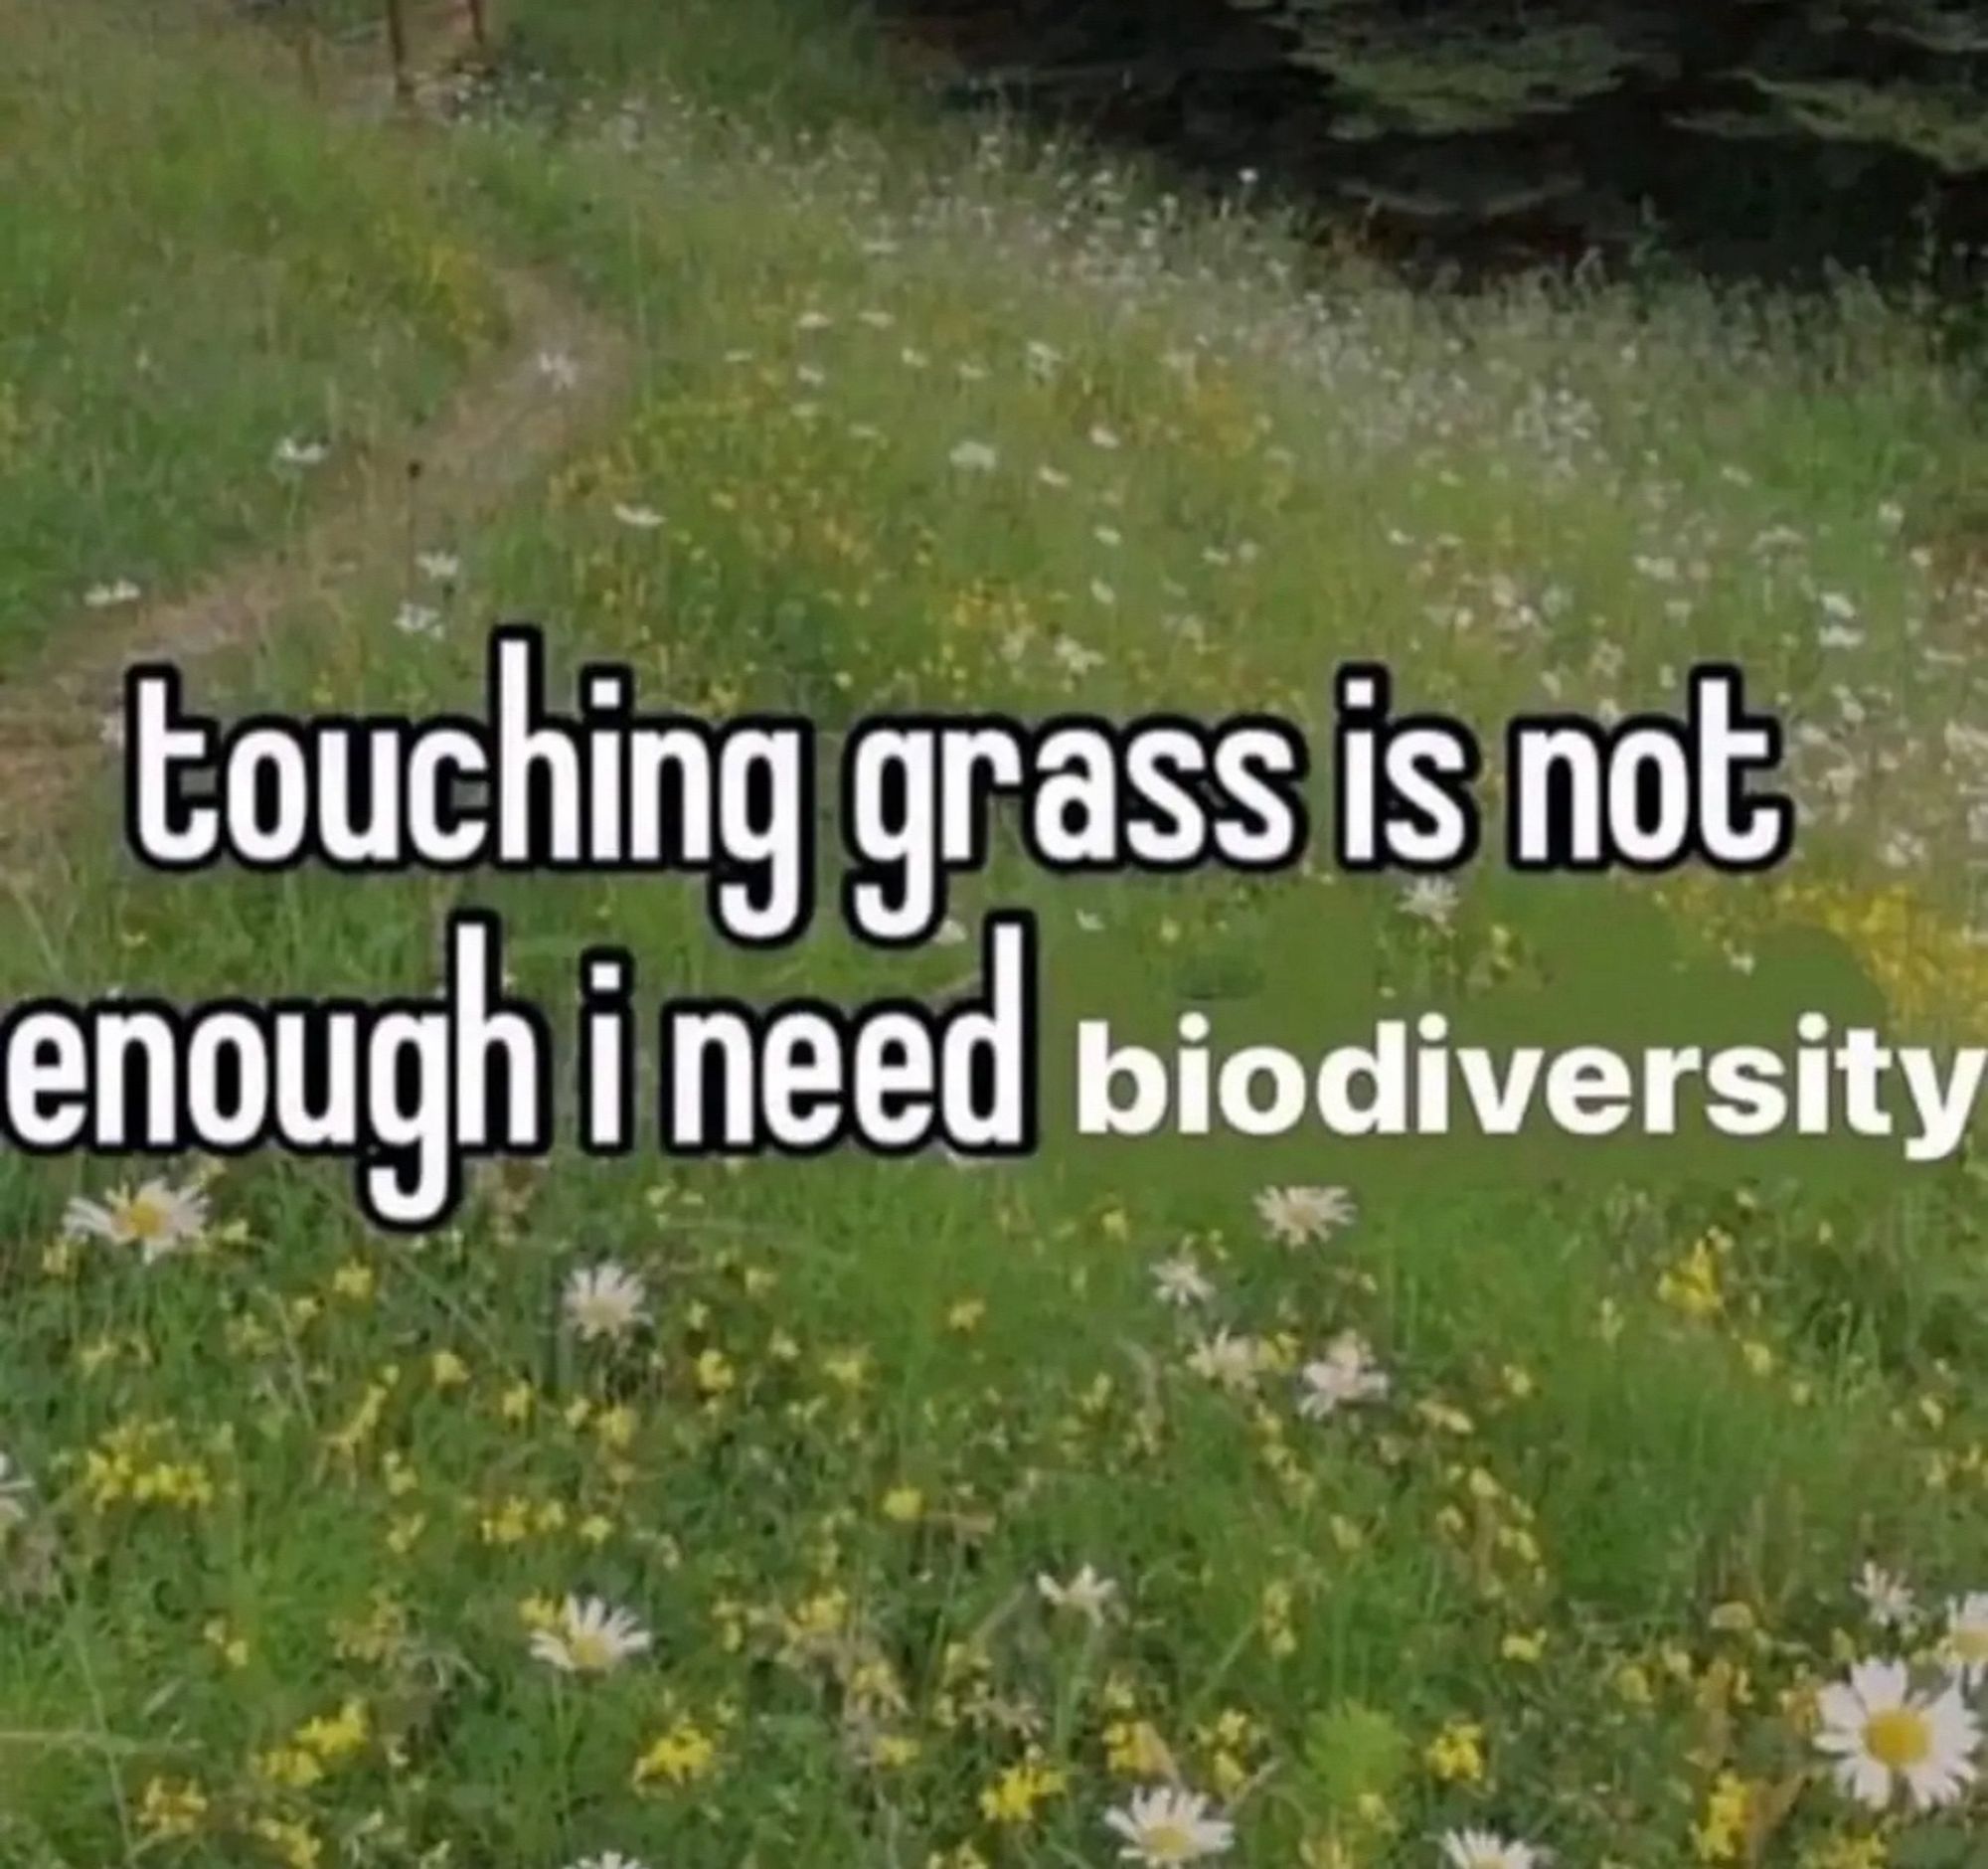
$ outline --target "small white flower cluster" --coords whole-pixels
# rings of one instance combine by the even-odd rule
[[[28,1515],[27,1497],[35,1489],[33,1480],[17,1468],[6,1452],[0,1452],[0,1538],[15,1527],[26,1522]]]

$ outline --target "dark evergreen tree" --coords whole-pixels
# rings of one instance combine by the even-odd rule
[[[1498,242],[1524,251],[1609,249],[1650,234],[1754,266],[1825,254],[1854,262],[1921,251],[1931,230],[1951,245],[1988,238],[1988,0],[896,0],[901,11],[948,14],[1004,47],[993,61],[1005,91],[1063,102],[1228,167],[1251,166],[1345,204],[1373,226],[1448,249]]]

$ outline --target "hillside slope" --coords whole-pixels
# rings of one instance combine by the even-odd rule
[[[414,1240],[367,1228],[338,1163],[0,1159],[6,1383],[0,1429],[0,1862],[471,1866],[1170,1863],[1496,1865],[1968,1862],[1980,1793],[1919,1813],[1889,1771],[1835,1784],[1818,1724],[1908,1764],[1913,1708],[1867,1732],[1832,1689],[1853,1661],[1897,1655],[1980,1705],[1983,1224],[1978,1171],[1830,1149],[1753,1171],[1731,1157],[1211,1144],[1132,1158],[1052,1141],[1039,1162],[590,1159],[479,1165],[454,1223]],[[1005,825],[951,913],[1035,907],[1051,997],[1168,1026],[1182,1007],[1302,1044],[1322,1016],[1420,1004],[1570,1023],[1570,983],[1641,968],[1595,1017],[1752,1019],[1803,987],[1977,1039],[1988,986],[1969,898],[1984,745],[1979,636],[1977,383],[1910,313],[1851,287],[1822,305],[1594,291],[1424,300],[1289,244],[1268,214],[1193,212],[1095,154],[926,119],[846,31],[796,5],[516,0],[504,73],[444,128],[320,123],[272,72],[239,108],[324,146],[234,178],[241,214],[287,188],[367,255],[403,202],[475,278],[528,275],[619,333],[609,390],[482,499],[279,594],[263,628],[194,680],[203,706],[417,714],[475,706],[492,621],[539,619],[561,693],[580,660],[612,656],[673,707],[807,712],[831,737],[877,709],[1281,711],[1318,728],[1337,660],[1385,656],[1408,700],[1483,724],[1526,706],[1668,707],[1695,656],[1731,656],[1790,719],[1808,819],[1797,864],[1759,883],[1551,886],[1473,869],[1452,896],[1351,877],[1046,878]],[[569,1020],[582,950],[625,942],[643,993],[944,997],[973,966],[970,944],[880,952],[834,931],[754,955],[716,938],[697,882],[661,876],[146,875],[114,843],[115,756],[103,751],[80,835],[17,892],[6,995],[426,993],[451,910],[500,910],[513,984]],[[106,429],[96,472],[126,513],[184,452],[226,512],[258,500],[276,390],[323,396],[323,339],[394,357],[451,353],[425,287],[336,313],[316,289],[252,351],[222,309],[66,261],[82,334],[151,310],[158,355],[187,357],[174,425]],[[212,245],[226,189],[158,199],[156,149],[96,125],[91,63],[54,61],[14,110],[6,162],[147,208],[152,253]],[[173,114],[239,43],[113,34],[94,2],[61,19],[156,86],[162,145],[221,158]],[[66,590],[94,553],[90,499],[66,486],[30,548],[0,542],[0,580]],[[197,387],[268,369],[262,397],[201,441]],[[529,358],[545,403],[601,390],[589,352]],[[51,321],[36,380],[64,380]]]

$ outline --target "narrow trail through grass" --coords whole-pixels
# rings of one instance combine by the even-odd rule
[[[223,566],[184,591],[113,612],[89,630],[61,633],[0,695],[0,788],[14,806],[0,832],[0,869],[12,870],[59,845],[69,822],[68,806],[92,770],[128,665],[161,658],[184,665],[247,646],[313,593],[357,584],[414,555],[416,538],[458,536],[517,495],[613,408],[632,371],[633,348],[626,336],[552,279],[520,266],[491,266],[510,342],[503,355],[461,384],[431,421],[382,437],[363,454],[332,470],[298,532]],[[369,52],[347,47],[323,95],[328,111],[370,115],[392,84]],[[468,26],[450,9],[416,21],[426,68],[443,66],[466,45]]]
[[[0,701],[0,785],[17,807],[0,839],[0,852],[14,862],[27,836],[44,845],[62,832],[64,803],[92,769],[108,711],[116,708],[123,669],[135,662],[166,658],[183,664],[246,645],[310,592],[361,578],[409,555],[411,512],[424,530],[440,535],[467,527],[524,487],[612,405],[631,365],[631,349],[621,333],[541,279],[512,270],[498,276],[510,322],[521,335],[499,364],[463,385],[436,421],[408,434],[405,446],[354,464],[335,498],[292,539],[220,570],[188,594],[134,609],[86,637],[65,636]],[[566,388],[545,367],[556,360],[556,370],[573,374]]]
[[[1259,1869],[1527,1869],[1543,1857],[1602,1869],[1971,1869],[1982,1808],[1868,1810],[1834,1784],[1815,1739],[1853,1661],[1891,1655],[1988,1694],[1988,1435],[1977,1326],[1988,1310],[1988,1206],[1979,1162],[1825,1187],[1762,1169],[1695,1179],[1670,1156],[1500,1157],[1473,1176],[1373,1149],[1179,1147],[1196,1178],[1073,1156],[1057,1118],[1037,1159],[967,1172],[943,1156],[708,1162],[582,1154],[472,1165],[448,1228],[401,1241],[361,1225],[345,1161],[0,1159],[0,1869],[1085,1869],[1115,1860],[1138,1811],[1201,1810],[1209,1859]],[[180,1],[152,39],[178,193],[73,58],[28,153],[56,185],[100,178],[59,133],[73,116],[139,177],[96,190],[267,301],[258,323],[203,290],[162,299],[140,263],[99,283],[57,238],[21,398],[62,411],[89,472],[38,482],[48,520],[0,540],[0,609],[22,612],[0,779],[74,826],[19,866],[3,1002],[425,993],[450,911],[500,914],[507,984],[559,1026],[562,1122],[578,964],[603,942],[636,957],[644,1104],[662,1085],[649,1008],[680,996],[936,997],[964,984],[981,914],[1037,910],[1047,996],[1164,1041],[1179,1010],[1307,1047],[1347,1001],[1454,1012],[1458,1033],[1560,1037],[1596,957],[1628,981],[1636,1036],[1662,983],[1718,1036],[1809,956],[1770,928],[1780,891],[1716,878],[1664,905],[1475,869],[1436,891],[1348,876],[1047,877],[1007,823],[928,952],[868,947],[831,913],[787,949],[722,942],[689,876],[211,870],[196,896],[128,859],[112,830],[117,761],[97,740],[127,658],[196,659],[203,706],[423,717],[475,707],[491,621],[541,622],[556,694],[576,664],[611,657],[672,713],[806,713],[827,740],[883,711],[1281,713],[1315,728],[1335,660],[1385,655],[1408,703],[1491,726],[1514,711],[1668,706],[1693,656],[1733,656],[1787,719],[1812,833],[1785,883],[1909,1017],[1957,986],[1988,1009],[1988,943],[1963,947],[1976,796],[1988,828],[1988,592],[1940,556],[1987,458],[1952,412],[1988,403],[1890,305],[1750,306],[1696,290],[1522,290],[1462,307],[1303,254],[1262,208],[1204,214],[1088,152],[932,120],[804,0],[505,0],[492,82],[421,85],[449,124],[407,132],[376,42],[298,108],[284,49],[215,8],[219,48],[272,82],[261,107],[175,109],[205,68]],[[154,424],[110,421],[138,325],[180,366]],[[169,596],[69,618],[63,596],[123,575]],[[287,433],[336,443],[282,495],[268,449]],[[119,22],[127,0],[0,0],[40,16]],[[587,1650],[586,1605],[639,1641]],[[286,271],[257,271],[272,198]]]

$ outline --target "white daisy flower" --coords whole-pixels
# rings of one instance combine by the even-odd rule
[[[991,445],[980,440],[967,439],[955,444],[949,455],[950,464],[957,470],[972,472],[991,472],[998,466],[998,451]]]
[[[285,436],[278,443],[274,451],[274,459],[279,465],[301,468],[309,468],[321,464],[329,455],[329,444],[322,440]]]
[[[1321,1358],[1305,1364],[1299,1374],[1303,1390],[1297,1412],[1307,1420],[1323,1420],[1345,1407],[1385,1399],[1391,1390],[1391,1378],[1374,1360],[1368,1345],[1357,1333],[1348,1331],[1335,1338]]]
[[[1539,1869],[1549,1860],[1550,1852],[1538,1847],[1508,1839],[1488,1830],[1463,1829],[1447,1831],[1439,1840],[1441,1855],[1453,1869]]]
[[[1339,1186],[1289,1186],[1264,1188],[1255,1197],[1255,1212],[1271,1239],[1290,1247],[1325,1242],[1354,1221],[1358,1210],[1348,1189]]]
[[[119,580],[93,585],[83,594],[83,602],[88,608],[97,609],[119,606],[137,601],[143,595],[140,587],[128,580]]]
[[[15,1468],[9,1456],[0,1451],[0,1533],[24,1522],[29,1514],[25,1498],[33,1489],[33,1480]]]
[[[1116,450],[1122,444],[1117,432],[1102,425],[1096,425],[1089,431],[1089,439],[1094,446],[1107,451]]]
[[[1883,840],[1879,850],[1880,859],[1889,867],[1895,869],[1905,869],[1923,865],[1930,854],[1929,847],[1923,838],[1908,830],[1899,829]]]
[[[1254,1385],[1262,1366],[1262,1347],[1252,1338],[1236,1336],[1225,1328],[1197,1343],[1187,1359],[1189,1368],[1205,1379],[1232,1391],[1246,1390]]]
[[[568,351],[548,348],[540,352],[536,361],[538,372],[557,391],[570,391],[577,386],[580,376],[579,366]]]
[[[1853,1585],[1854,1593],[1865,1603],[1870,1620],[1878,1628],[1899,1629],[1908,1626],[1916,1616],[1917,1611],[1914,1594],[1904,1579],[1870,1562],[1866,1562]]]
[[[1047,1574],[1040,1574],[1036,1580],[1037,1592],[1044,1602],[1054,1609],[1067,1611],[1084,1617],[1094,1625],[1101,1625],[1110,1607],[1120,1592],[1115,1582],[1098,1574],[1087,1562],[1066,1584]]]
[[[1215,1287],[1205,1275],[1191,1253],[1183,1253],[1155,1264],[1152,1274],[1156,1294],[1162,1302],[1181,1308],[1187,1308],[1209,1301],[1215,1294]]]
[[[646,1869],[646,1865],[639,1859],[625,1855],[617,1851],[611,1850],[581,1858],[570,1865],[570,1869]]]
[[[1147,1869],[1164,1869],[1228,1853],[1234,1842],[1234,1824],[1210,1815],[1208,1797],[1166,1784],[1135,1792],[1128,1804],[1106,1812],[1105,1825],[1123,1840],[1118,1853],[1120,1860],[1145,1865]]]
[[[1448,929],[1460,902],[1460,893],[1454,884],[1442,877],[1422,877],[1414,880],[1403,890],[1400,901],[1401,913],[1439,929]]]
[[[1988,1682],[1988,1593],[1972,1593],[1948,1602],[1946,1629],[1940,1644],[1940,1657],[1953,1674],[1963,1692],[1971,1694]]]
[[[618,1339],[648,1320],[644,1282],[617,1263],[610,1261],[574,1271],[566,1283],[562,1305],[569,1323],[582,1340]]]
[[[143,1264],[149,1266],[198,1242],[208,1225],[208,1198],[195,1187],[176,1188],[155,1178],[132,1190],[120,1187],[111,1191],[101,1203],[79,1196],[69,1201],[62,1228],[69,1238],[98,1238],[117,1246],[139,1246]]]
[[[614,517],[621,524],[633,530],[650,531],[660,528],[664,522],[660,512],[646,505],[617,502],[613,508]]]
[[[1912,1694],[1905,1662],[1870,1659],[1853,1665],[1847,1682],[1830,1683],[1817,1697],[1821,1728],[1814,1744],[1833,1759],[1832,1774],[1841,1791],[1872,1810],[1889,1806],[1901,1783],[1913,1809],[1924,1810],[1958,1801],[1975,1777],[1973,1758],[1981,1738],[1978,1724],[1952,1682],[1936,1694]]]
[[[651,1634],[628,1610],[610,1607],[598,1597],[566,1599],[556,1627],[534,1630],[530,1643],[531,1655],[563,1673],[603,1675],[651,1647]]]
[[[423,637],[435,637],[441,633],[442,620],[439,610],[413,600],[406,600],[400,605],[394,620],[395,628],[405,634]]]
[[[1105,659],[1103,654],[1067,635],[1059,635],[1050,646],[1050,653],[1064,671],[1075,677],[1082,677],[1102,665]]]
[[[932,935],[932,944],[938,946],[955,946],[965,943],[969,937],[969,931],[956,917],[947,916]]]
[[[457,578],[461,569],[461,559],[455,554],[438,551],[425,551],[417,554],[415,564],[422,576],[435,583],[449,583]]]

